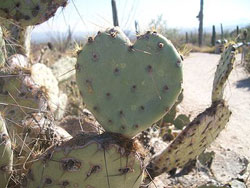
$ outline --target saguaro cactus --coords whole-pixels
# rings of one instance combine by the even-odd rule
[[[185,35],[186,41],[186,43],[189,43],[189,36],[187,31]]]
[[[212,30],[211,44],[213,46],[215,46],[216,38],[216,34],[215,25],[213,25]]]
[[[200,0],[200,11],[197,17],[199,21],[198,37],[198,42],[199,46],[202,46],[203,36],[203,10],[204,0]]]
[[[223,43],[224,39],[224,32],[222,23],[220,24],[221,30],[221,40]]]
[[[140,34],[140,30],[138,21],[136,19],[134,25],[135,23],[135,29],[136,35],[139,35]]]
[[[118,13],[117,9],[116,2],[115,0],[111,0],[112,9],[113,17],[113,25],[115,26],[119,26],[118,17]]]

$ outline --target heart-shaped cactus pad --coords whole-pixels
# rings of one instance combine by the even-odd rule
[[[101,124],[106,131],[118,133],[128,137],[132,137],[149,127],[163,117],[169,111],[176,100],[182,88],[182,58],[169,40],[155,32],[149,32],[138,37],[137,41],[133,45],[120,28],[116,27],[103,32],[99,32],[95,38],[90,37],[87,43],[79,53],[76,68],[76,74],[77,84],[84,101],[87,107]]]

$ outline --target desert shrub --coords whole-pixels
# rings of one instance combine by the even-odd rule
[[[246,70],[250,73],[250,50],[249,47],[246,53],[244,58],[245,62],[245,66]]]

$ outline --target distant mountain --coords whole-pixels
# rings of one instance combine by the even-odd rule
[[[67,32],[37,32],[33,31],[32,34],[31,38],[32,42],[37,43],[44,43],[56,41],[61,40],[67,38],[68,34]],[[73,39],[77,41],[81,40],[85,40],[86,39],[90,36],[93,36],[97,33],[95,32],[73,32],[72,35]],[[135,36],[135,32],[127,30],[126,29],[125,33],[129,38],[133,39],[137,36]]]
[[[65,39],[68,35],[68,33],[66,32],[54,32],[56,31],[48,32],[38,32],[34,31],[33,33],[32,31],[32,42],[38,43],[42,43],[53,42],[53,41]],[[85,40],[90,36],[92,36],[96,34],[96,32],[73,32],[72,35],[74,36],[72,36],[74,40]],[[177,28],[181,33],[190,32],[198,32],[198,28],[183,28],[179,29]],[[237,25],[223,25],[224,32],[225,31],[231,31],[235,30]],[[126,30],[125,31],[124,31],[126,34],[130,39],[135,39],[136,37],[135,33],[134,31]],[[210,27],[204,27],[204,31],[208,33],[210,33],[212,30],[212,26]],[[243,28],[250,24],[238,24],[239,28]],[[220,30],[220,25],[216,25],[216,30],[219,34]]]

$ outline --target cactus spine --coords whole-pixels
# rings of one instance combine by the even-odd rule
[[[4,39],[3,32],[0,26],[0,67],[1,69],[4,65],[6,60],[5,61],[6,57],[5,42]]]
[[[17,24],[12,23],[7,20],[8,21],[4,20],[1,22],[0,23],[1,27],[5,30],[8,31],[8,34],[6,38],[6,44],[8,54],[6,55],[10,56],[16,54],[21,54],[27,56],[25,57],[29,57],[30,53],[30,48],[31,32],[33,29],[33,27],[31,26],[20,26]]]

